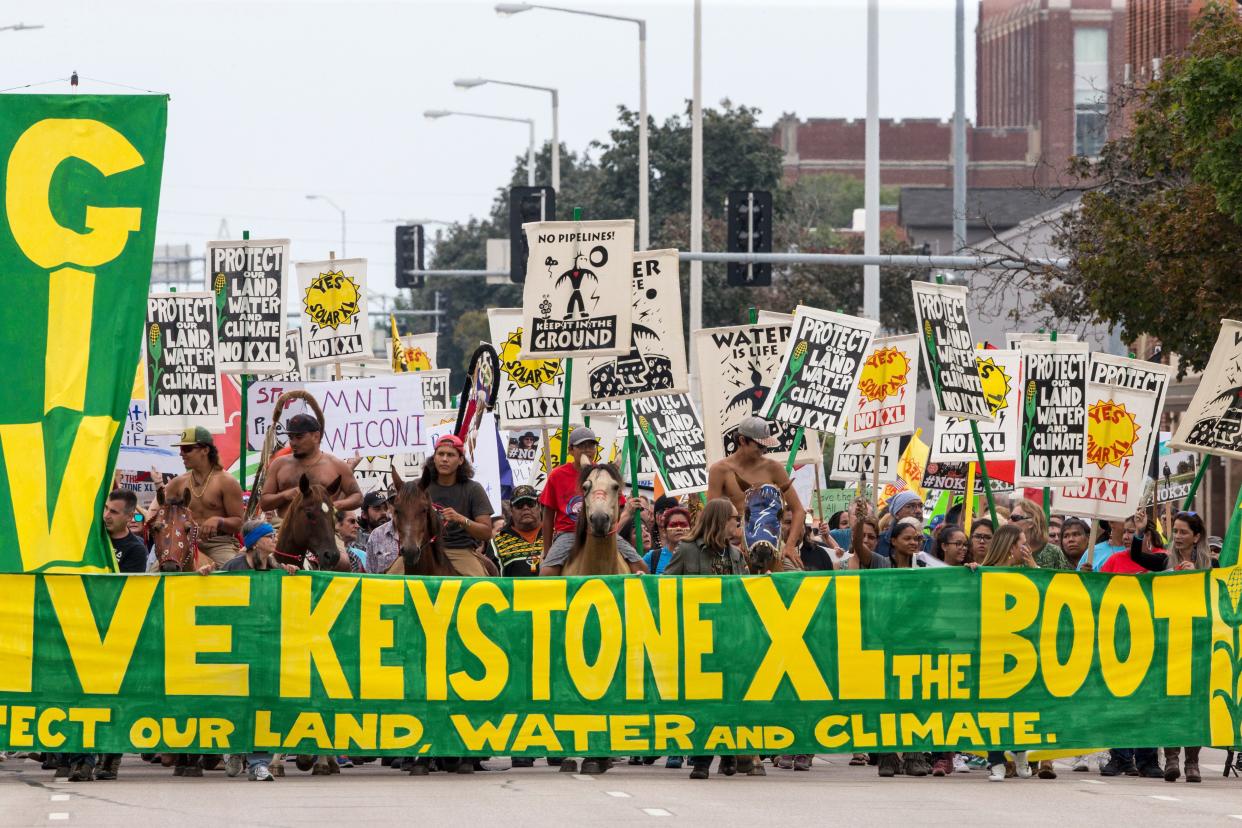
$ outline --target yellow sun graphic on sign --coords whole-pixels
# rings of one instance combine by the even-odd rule
[[[341,326],[353,323],[360,310],[360,291],[355,281],[341,270],[320,273],[309,285],[304,294],[304,308],[307,315],[319,329],[337,329]]]
[[[510,333],[500,348],[498,353],[501,371],[509,380],[519,387],[529,387],[536,388],[552,384],[561,371],[561,361],[557,359],[538,359],[522,360],[518,358],[523,329],[519,327]]]
[[[432,370],[432,365],[429,356],[424,349],[414,346],[408,346],[403,348],[403,355],[404,363],[409,371],[415,371]]]
[[[977,359],[978,368],[983,393],[993,416],[1007,408],[1007,397],[1010,391],[1012,378],[1007,375],[1002,366],[997,364],[991,356],[986,359]]]
[[[1123,405],[1110,400],[1101,400],[1088,407],[1087,428],[1087,462],[1095,465],[1102,469],[1109,465],[1120,467],[1124,459],[1134,456],[1134,451],[1138,438],[1139,428],[1132,413]]]
[[[909,361],[900,349],[892,347],[885,347],[873,352],[865,361],[858,380],[858,389],[863,400],[869,402],[879,402],[889,397],[897,395],[906,385],[910,366]]]

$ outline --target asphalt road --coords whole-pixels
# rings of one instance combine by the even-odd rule
[[[466,820],[465,824],[516,826],[594,823],[646,825],[661,824],[762,825],[791,820],[850,825],[969,824],[1035,825],[1176,824],[1196,825],[1237,824],[1242,820],[1242,778],[1221,778],[1224,752],[1204,751],[1204,782],[1198,785],[1070,772],[1068,763],[1058,763],[1059,779],[990,782],[982,769],[941,779],[878,779],[874,767],[847,767],[847,756],[820,756],[809,773],[769,769],[766,777],[717,776],[705,781],[689,781],[688,770],[620,766],[598,778],[561,774],[539,762],[533,769],[509,769],[508,759],[493,759],[488,765],[502,770],[471,775],[412,777],[372,763],[343,771],[340,777],[315,777],[291,769],[288,777],[267,784],[227,778],[222,771],[210,771],[201,779],[173,778],[171,771],[126,757],[118,780],[84,783],[56,781],[31,760],[0,761],[0,826],[88,825],[93,826],[252,826],[300,828],[309,825],[404,825]]]

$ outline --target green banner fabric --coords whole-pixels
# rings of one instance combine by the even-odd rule
[[[5,357],[4,391],[0,398],[0,573],[73,570],[105,572],[115,568],[113,553],[100,520],[134,382],[150,278],[164,147],[168,99],[160,96],[0,95],[0,177],[4,192],[0,239],[0,351]]]
[[[788,573],[773,576],[433,579],[339,574],[220,573],[208,576],[2,575],[0,588],[0,747],[15,750],[351,753],[410,755],[659,755],[1007,748],[1039,750],[1109,746],[1238,745],[1238,610],[1242,570],[1222,570],[1131,576],[1029,570],[944,568],[819,575]]]

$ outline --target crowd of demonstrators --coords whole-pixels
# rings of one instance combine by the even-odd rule
[[[1100,541],[1088,550],[1093,524],[1074,515],[1048,515],[1041,504],[1020,495],[996,507],[996,520],[975,515],[966,529],[960,504],[925,526],[925,502],[916,491],[901,490],[878,510],[862,496],[821,524],[807,519],[783,466],[762,455],[772,440],[753,418],[739,432],[737,450],[710,470],[708,496],[621,499],[621,515],[614,530],[619,549],[635,575],[747,575],[744,521],[747,493],[766,484],[779,492],[779,543],[786,567],[819,572],[930,566],[1013,567],[1128,573],[1206,569],[1216,565],[1220,544],[1194,512],[1175,513],[1161,535],[1146,508],[1126,520],[1100,521],[1094,530]],[[277,528],[303,473],[323,485],[342,479],[332,498],[338,549],[351,560],[353,572],[385,573],[400,567],[399,543],[393,518],[393,492],[380,489],[362,496],[349,465],[319,449],[323,429],[311,415],[298,414],[289,423],[291,453],[272,461],[260,516],[241,525],[245,502],[238,482],[222,470],[212,436],[202,428],[185,430],[179,442],[186,472],[156,489],[160,501],[184,502],[198,523],[210,560],[199,572],[298,570],[275,559]],[[575,526],[582,506],[582,479],[599,451],[599,440],[589,428],[579,427],[570,432],[567,462],[551,471],[541,492],[528,484],[515,487],[497,516],[484,488],[477,482],[461,441],[452,435],[438,439],[418,478],[441,516],[443,544],[455,568],[465,576],[558,576],[572,549]],[[103,518],[121,574],[152,572],[148,548],[162,527],[147,519],[133,492],[117,490],[106,499]],[[1200,782],[1199,746],[1179,746],[1158,748],[1114,748],[1098,760],[1100,773]],[[948,751],[853,754],[850,765],[877,764],[879,776],[944,776],[970,769],[965,755]],[[120,755],[48,755],[44,758],[75,781],[116,778]],[[1044,760],[1034,770],[1020,751],[1008,762],[1003,752],[989,751],[986,762],[990,780],[1021,777],[1057,778],[1052,762]],[[253,781],[271,780],[268,753],[226,756],[224,766],[231,777],[248,765]],[[719,773],[764,773],[760,758],[721,756]],[[812,755],[771,756],[774,768],[809,771]],[[213,756],[176,759],[176,774],[197,776]],[[713,756],[692,756],[690,778],[708,779]],[[1074,759],[1073,770],[1088,771],[1086,755]],[[679,769],[683,757],[669,756],[664,766]],[[516,759],[513,767],[530,767],[534,760]]]

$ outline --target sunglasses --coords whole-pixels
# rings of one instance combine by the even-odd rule
[[[180,454],[187,454],[197,449],[204,447],[195,443],[194,445],[183,445],[179,447]]]
[[[1029,517],[1021,514],[1011,514],[1010,520],[1014,522],[1022,522],[1030,519]]]

